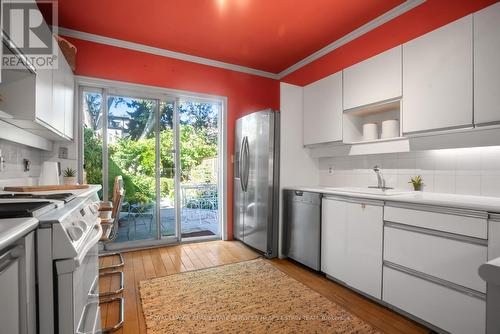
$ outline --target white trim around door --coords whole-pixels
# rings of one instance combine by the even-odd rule
[[[80,100],[82,92],[82,87],[111,94],[125,94],[130,97],[147,98],[162,100],[173,100],[178,101],[181,99],[196,100],[202,102],[208,102],[220,104],[218,141],[219,145],[218,162],[219,166],[218,177],[218,191],[220,195],[219,210],[218,216],[220,229],[220,237],[223,241],[228,239],[227,233],[228,229],[227,210],[227,195],[229,186],[227,168],[228,157],[227,134],[228,129],[227,120],[227,97],[159,87],[124,82],[90,77],[76,76],[76,82],[79,94],[78,99],[78,117],[81,125],[82,115],[82,101]],[[181,242],[180,238],[176,240],[164,237],[160,240],[155,240],[146,242],[139,240],[129,242],[126,248],[134,248],[147,247],[164,244],[164,240],[168,239],[170,243]],[[82,135],[80,135],[78,146],[78,165],[83,167],[83,152]],[[77,132],[81,134],[81,129]]]

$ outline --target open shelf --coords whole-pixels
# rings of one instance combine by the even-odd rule
[[[369,143],[398,140],[402,138],[401,129],[401,125],[397,131],[398,136],[383,138],[381,138],[382,134],[382,122],[388,120],[397,120],[400,124],[401,116],[401,105],[400,100],[391,100],[371,105],[345,110],[343,114],[343,142],[347,144]],[[363,125],[367,123],[376,123],[378,127],[378,139],[370,140],[365,140],[363,136]]]
[[[359,116],[361,117],[376,114],[388,112],[393,110],[400,109],[400,99],[396,100],[391,100],[373,104],[368,105],[350,109],[344,110],[344,113],[355,116]]]

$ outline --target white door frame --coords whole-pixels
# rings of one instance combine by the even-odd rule
[[[132,97],[147,98],[165,101],[176,101],[176,109],[179,99],[192,99],[220,104],[220,111],[218,117],[218,125],[219,130],[218,139],[219,144],[218,161],[219,168],[218,175],[219,211],[218,217],[220,229],[220,238],[223,240],[228,240],[227,231],[227,195],[229,186],[227,168],[228,157],[227,134],[228,129],[227,120],[227,97],[159,87],[83,76],[76,76],[77,91],[78,95],[75,100],[78,106],[78,137],[77,137],[79,177],[80,183],[83,179],[83,133],[81,125],[83,120],[83,105],[80,100],[84,88],[89,88],[94,91],[99,90],[105,93],[112,94],[118,94]],[[119,249],[130,248],[137,248],[154,246],[166,244],[178,243],[182,241],[180,231],[175,231],[179,238],[162,238],[158,240],[149,240],[145,241],[139,240],[130,241],[125,245],[120,245]],[[176,220],[180,227],[180,203],[176,203]],[[180,197],[179,191],[176,195],[176,202]],[[109,244],[109,249],[112,249],[113,244]],[[107,108],[104,107],[103,116]],[[103,102],[103,106],[108,105]]]

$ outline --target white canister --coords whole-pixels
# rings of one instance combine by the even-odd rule
[[[39,180],[39,185],[59,185],[59,167],[58,162],[49,162],[47,161],[42,164],[41,172]]]
[[[399,137],[400,135],[399,124],[399,120],[395,119],[390,119],[392,120],[386,120],[382,122],[381,137],[382,139],[387,138],[392,138]]]
[[[364,141],[377,140],[378,138],[378,127],[377,123],[367,123],[363,124],[363,139]]]

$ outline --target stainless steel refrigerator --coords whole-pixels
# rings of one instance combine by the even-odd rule
[[[234,237],[268,257],[276,257],[278,253],[278,225],[279,203],[279,124],[280,117],[279,112],[268,109],[249,114],[236,121],[235,138],[234,183]]]

